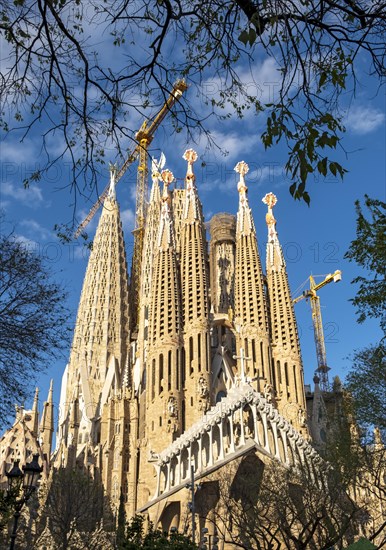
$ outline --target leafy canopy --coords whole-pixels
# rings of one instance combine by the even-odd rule
[[[355,399],[355,407],[356,415],[361,424],[366,426],[376,426],[386,434],[386,345],[382,342],[377,345],[372,345],[354,353],[351,369],[346,379],[346,386]]]
[[[342,141],[342,110],[355,92],[358,74],[369,73],[380,83],[385,74],[385,34],[386,6],[382,1],[308,0],[277,2],[273,0],[209,0],[203,3],[184,0],[146,0],[134,3],[128,0],[98,2],[17,0],[1,3],[0,32],[6,42],[4,70],[0,85],[2,99],[1,124],[6,133],[17,127],[25,138],[36,125],[48,160],[25,183],[41,177],[52,162],[65,156],[71,159],[73,191],[90,194],[94,189],[99,166],[106,164],[107,148],[115,150],[119,161],[127,157],[127,147],[135,137],[137,115],[146,118],[164,103],[175,80],[182,77],[193,88],[173,112],[174,129],[178,132],[187,129],[188,137],[197,137],[197,131],[207,131],[209,117],[225,120],[232,116],[243,117],[249,109],[266,125],[261,138],[267,148],[284,141],[288,150],[287,171],[293,181],[290,191],[294,197],[309,202],[310,198],[306,185],[310,174],[317,172],[323,175],[344,176],[345,168],[334,158],[334,151]],[[277,74],[269,100],[262,98],[258,67],[263,61],[270,59]],[[55,141],[54,154],[49,146]]]
[[[122,541],[118,548],[121,550],[136,550],[142,548],[145,550],[194,550],[198,548],[189,538],[176,532],[171,532],[170,534],[164,533],[158,529],[155,529],[151,522],[146,530],[145,527],[145,520],[143,516],[135,515],[127,525],[125,541]]]
[[[363,323],[368,317],[378,319],[385,336],[386,334],[386,203],[365,195],[365,203],[366,211],[364,212],[359,201],[356,201],[357,223],[357,236],[352,242],[345,258],[355,262],[367,272],[366,276],[362,275],[357,276],[351,283],[360,285],[355,297],[352,301],[357,308],[358,322]]]
[[[345,256],[349,261],[355,261],[366,273],[358,276],[351,282],[360,286],[352,302],[357,309],[358,322],[362,323],[368,318],[379,320],[383,336],[380,342],[370,345],[364,349],[355,351],[351,370],[346,379],[348,390],[353,394],[356,413],[358,421],[364,425],[377,426],[386,433],[386,261],[386,203],[376,199],[372,199],[365,194],[365,213],[359,201],[356,202],[357,220],[357,234]]]
[[[14,403],[21,403],[30,396],[37,373],[42,371],[68,347],[70,332],[69,320],[71,312],[65,307],[66,293],[60,284],[54,281],[52,274],[43,257],[32,252],[12,233],[0,235],[0,395],[0,418],[3,423],[13,412]]]

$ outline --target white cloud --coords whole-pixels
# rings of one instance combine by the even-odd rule
[[[281,78],[278,72],[278,66],[273,58],[268,58],[263,61],[249,68],[239,66],[234,68],[242,85],[242,90],[231,99],[241,106],[245,103],[244,94],[251,97],[254,97],[264,104],[273,102],[278,100],[278,94]],[[206,113],[211,111],[213,107],[205,105],[207,100],[210,103],[212,99],[217,101],[221,100],[221,93],[226,93],[230,85],[226,80],[217,77],[204,81],[192,102],[200,111]],[[231,103],[226,103],[220,114],[225,115],[234,114],[234,108]],[[249,109],[244,111],[244,120],[256,117],[255,109]],[[237,89],[233,87],[234,91]]]
[[[277,163],[264,163],[260,165],[248,174],[248,180],[253,182],[262,183],[268,183],[277,185],[286,178],[284,166],[282,166]]]
[[[381,111],[371,107],[361,106],[355,106],[349,110],[345,123],[347,129],[357,134],[367,134],[375,130],[383,124],[385,120],[385,114]]]
[[[23,245],[23,246],[26,250],[35,254],[39,254],[40,250],[40,248],[39,244],[35,241],[26,237],[23,235],[15,234],[14,237],[16,241]]]
[[[52,232],[47,229],[34,220],[30,219],[25,219],[20,222],[20,225],[25,228],[26,228],[29,233],[42,240],[47,240],[52,238],[53,236]]]
[[[26,163],[34,163],[38,155],[36,146],[33,141],[29,139],[26,139],[21,142],[13,140],[4,140],[1,145],[1,154],[4,162],[8,163],[11,162],[24,167]]]
[[[123,229],[127,236],[128,232],[131,232],[134,228],[135,219],[135,215],[134,211],[129,208],[128,209],[122,210],[120,214]]]
[[[4,200],[0,195],[0,209],[6,211],[10,205],[10,201]]]
[[[250,135],[246,136],[244,131],[237,132],[235,131],[223,132],[216,130],[211,132],[210,133],[210,137],[217,146],[220,147],[223,154],[221,156],[214,151],[214,162],[224,163],[224,161],[228,164],[227,169],[233,170],[234,166],[238,161],[243,160],[243,156],[246,155],[256,148],[261,146],[259,138],[257,135]],[[200,142],[197,149],[198,151],[203,149]],[[206,136],[202,136],[202,142],[206,140]],[[213,154],[209,156],[212,158]]]
[[[42,205],[44,201],[42,190],[38,185],[32,184],[28,188],[24,188],[21,184],[17,186],[8,181],[3,181],[1,184],[1,193],[6,196],[14,199],[21,202],[22,204],[31,208],[36,208]]]

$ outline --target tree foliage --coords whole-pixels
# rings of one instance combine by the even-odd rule
[[[178,532],[164,533],[158,529],[155,529],[152,523],[145,527],[145,520],[143,516],[137,515],[127,524],[125,541],[118,545],[118,550],[135,550],[139,549],[150,550],[194,550],[198,548],[191,540]]]
[[[378,426],[384,431],[386,427],[386,410],[385,406],[386,398],[386,292],[386,203],[365,195],[365,213],[359,201],[356,201],[357,221],[357,234],[345,256],[349,261],[354,261],[365,271],[365,275],[358,275],[351,283],[359,285],[358,292],[352,302],[357,309],[359,324],[370,318],[378,320],[384,336],[379,343],[372,344],[361,350],[356,350],[352,359],[352,366],[347,378],[347,389],[353,394],[357,419],[361,424]]]
[[[245,550],[278,549],[328,549],[335,545],[340,548],[344,540],[350,540],[364,518],[361,510],[334,476],[330,476],[327,468],[319,469],[317,477],[313,477],[312,470],[303,465],[289,468],[275,462],[264,465],[264,471],[258,482],[251,483],[252,473],[246,476],[227,472],[221,482],[219,516],[225,521],[224,530],[220,538]],[[228,484],[233,477],[232,486]],[[237,490],[231,488],[237,485]]]
[[[371,447],[359,445],[355,435],[348,432],[350,445],[337,449],[332,462],[320,462],[317,467],[304,463],[288,467],[274,460],[264,463],[255,455],[247,455],[238,463],[233,463],[225,467],[217,482],[218,487],[214,511],[204,503],[209,496],[205,481],[202,486],[203,500],[199,507],[201,525],[209,526],[212,521],[218,532],[219,539],[228,545],[246,550],[282,550],[286,549],[325,550],[332,548],[345,548],[362,535],[382,546],[386,541],[384,536],[385,520],[383,513],[385,498],[384,476],[386,455],[384,447],[380,444]],[[345,455],[338,458],[337,453],[344,451]],[[354,464],[346,468],[351,458]]]
[[[355,401],[355,414],[357,419],[362,426],[377,426],[386,434],[386,344],[382,342],[377,345],[371,345],[354,353],[351,368],[346,379],[346,387],[351,393]]]
[[[105,501],[101,484],[86,472],[79,469],[64,468],[54,471],[41,497],[43,502],[38,510],[39,516],[38,526],[33,543],[33,548],[45,548],[48,540],[51,547],[61,550],[73,549],[82,550],[97,550],[101,548],[113,548],[112,540],[112,533],[107,533],[101,524],[105,511]]]
[[[51,271],[42,257],[31,251],[12,233],[0,234],[0,397],[0,421],[5,421],[7,416],[11,414],[15,402],[20,403],[30,396],[36,374],[48,366],[52,360],[58,357],[61,351],[68,346],[70,331],[68,323],[70,312],[65,306],[66,293],[62,286],[53,280]]]
[[[293,196],[310,202],[306,184],[309,174],[315,171],[323,175],[343,176],[345,169],[331,155],[340,142],[343,130],[342,115],[345,106],[343,98],[355,94],[357,74],[365,71],[381,81],[385,74],[385,33],[386,7],[382,1],[308,0],[277,2],[270,0],[211,0],[193,3],[185,0],[146,0],[134,3],[127,0],[99,2],[20,0],[11,3],[1,2],[0,32],[7,44],[0,90],[3,98],[2,125],[6,132],[19,127],[24,138],[38,124],[48,162],[35,172],[30,179],[39,179],[46,168],[59,157],[70,157],[72,161],[72,182],[78,190],[86,191],[80,183],[82,175],[91,187],[95,184],[98,164],[106,162],[106,147],[113,146],[122,159],[127,157],[126,147],[134,137],[133,115],[137,113],[147,118],[151,106],[153,110],[163,103],[176,79],[183,77],[197,91],[190,94],[192,99],[181,103],[175,112],[174,123],[176,131],[204,129],[207,117],[213,115],[222,119],[235,115],[241,118],[249,108],[260,117],[266,112],[266,126],[262,136],[266,148],[284,140],[288,147],[287,171],[293,181],[290,190]],[[272,60],[277,73],[272,97],[263,100],[256,67],[267,58]],[[55,154],[50,153],[50,142],[55,137]],[[57,149],[59,135],[62,139],[62,150]],[[196,95],[200,98],[198,108],[193,99]],[[116,55],[112,54],[110,48],[116,48]]]
[[[0,489],[0,533],[5,530],[8,524],[14,513],[14,507],[17,495],[13,494],[6,490]],[[0,536],[0,543],[1,541],[1,534]]]
[[[351,283],[360,285],[356,295],[352,301],[357,310],[358,322],[362,323],[368,318],[378,319],[385,336],[386,334],[386,203],[365,195],[364,203],[366,208],[365,213],[359,201],[355,202],[357,215],[357,234],[345,256],[349,261],[354,261],[367,272],[366,276],[361,275],[356,277]]]

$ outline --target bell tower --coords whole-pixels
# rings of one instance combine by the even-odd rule
[[[245,375],[253,381],[252,385],[259,391],[266,390],[274,385],[271,369],[269,328],[268,323],[267,302],[262,269],[258,248],[256,233],[251,210],[249,206],[245,176],[249,172],[249,167],[243,160],[236,165],[235,170],[240,176],[237,188],[239,193],[239,205],[236,226],[235,296],[235,314],[234,323],[237,335],[237,356],[241,357],[238,372],[239,376]],[[241,372],[241,366],[245,373]]]
[[[91,252],[83,285],[77,316],[69,363],[64,373],[62,387],[56,461],[66,465],[68,450],[71,446],[73,456],[82,463],[87,455],[92,455],[101,441],[101,418],[103,406],[112,395],[120,391],[124,369],[127,361],[129,334],[128,278],[125,247],[119,210],[115,195],[116,166],[110,166],[110,186],[108,195],[104,202],[102,211]],[[92,461],[96,467],[98,460],[95,455]]]
[[[281,414],[292,422],[296,429],[307,434],[306,412],[303,369],[297,325],[288,280],[285,261],[276,229],[276,221],[273,214],[273,208],[277,202],[276,196],[272,193],[268,193],[262,200],[267,206],[266,222],[268,227],[268,235],[266,263],[268,289],[269,293],[271,322],[273,345],[272,370],[275,374],[278,409]]]

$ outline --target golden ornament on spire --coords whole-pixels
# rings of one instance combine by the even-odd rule
[[[186,150],[183,156],[184,160],[186,160],[190,166],[191,165],[197,160],[198,156],[196,152],[192,149],[187,149],[189,150]]]
[[[249,171],[249,167],[247,163],[243,161],[239,161],[241,162],[238,162],[234,169],[236,172],[240,174],[240,180],[237,187],[239,192],[244,192],[248,189],[247,188],[245,181],[245,176],[248,172]]]
[[[184,154],[183,157],[188,163],[188,167],[186,176],[187,188],[190,189],[192,184],[194,182],[195,176],[194,178],[193,167],[193,163],[197,160],[198,156],[196,152],[192,149],[187,149]]]
[[[268,226],[277,224],[273,214],[272,208],[276,205],[277,201],[277,197],[271,192],[269,193],[268,193],[263,197],[262,202],[266,204],[268,207],[268,212],[266,215],[266,222]]]
[[[263,197],[262,202],[268,205],[268,206],[271,210],[276,204],[277,202],[277,197],[271,192],[269,193],[268,193]]]
[[[174,180],[174,176],[172,172],[170,170],[166,169],[167,170],[163,170],[161,174],[161,177],[165,185],[170,185]]]
[[[168,187],[174,180],[175,179],[173,173],[169,170],[167,169],[162,171],[161,176],[163,183],[164,181],[164,186],[162,200],[164,201],[168,199]]]

